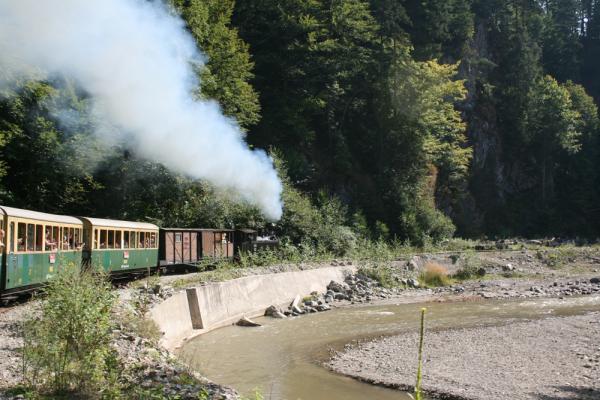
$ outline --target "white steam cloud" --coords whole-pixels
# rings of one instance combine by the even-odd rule
[[[74,80],[93,97],[95,110],[133,142],[129,145],[142,156],[162,163],[167,167],[195,178],[206,179],[218,187],[234,189],[244,199],[259,206],[267,217],[274,220],[279,219],[282,211],[281,196],[282,187],[270,159],[264,152],[249,150],[235,121],[223,116],[216,102],[196,101],[191,94],[198,84],[191,62],[201,63],[202,57],[180,18],[171,14],[161,2],[144,0],[0,0],[0,69],[8,69],[18,65],[22,74],[37,68],[51,74],[63,74]]]

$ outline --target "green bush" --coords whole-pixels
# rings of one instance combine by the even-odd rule
[[[394,274],[390,266],[383,263],[377,262],[372,263],[368,263],[360,266],[357,272],[360,274],[375,280],[383,287],[388,288],[392,288],[398,286],[398,282],[395,278]]]
[[[115,300],[109,283],[104,275],[87,271],[82,273],[74,264],[59,268],[58,273],[52,278],[46,287],[39,314],[24,323],[23,367],[25,382],[37,392],[58,395],[73,393],[83,394],[89,398],[106,397],[110,398],[119,397],[116,382],[117,361],[110,347],[111,333],[111,313]]]
[[[461,256],[460,261],[461,267],[453,276],[457,279],[462,280],[466,280],[481,277],[485,275],[485,270],[486,269],[482,268],[481,260],[478,258],[476,253],[472,251],[467,251]]]

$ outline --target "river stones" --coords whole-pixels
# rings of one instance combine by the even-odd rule
[[[267,316],[275,318],[286,318],[285,314],[283,312],[280,308],[273,305],[272,305],[266,309],[264,315]]]
[[[262,325],[256,322],[255,322],[244,316],[236,323],[236,325],[246,327],[259,327]]]

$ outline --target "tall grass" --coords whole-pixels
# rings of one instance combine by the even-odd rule
[[[424,271],[419,275],[419,280],[423,286],[437,287],[450,285],[451,281],[448,276],[448,272],[447,268],[437,263],[433,262],[429,262],[425,264]]]

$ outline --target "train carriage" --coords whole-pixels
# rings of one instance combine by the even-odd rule
[[[16,293],[27,290],[46,281],[56,272],[60,265],[72,263],[79,266],[81,262],[83,243],[83,222],[76,218],[8,207],[0,205],[0,228],[1,256],[0,293]]]
[[[128,273],[135,270],[154,268],[158,266],[158,226],[148,223],[82,217],[84,229],[84,235],[87,244],[83,258],[85,263],[91,263],[93,267],[101,266],[105,271],[113,274]]]

